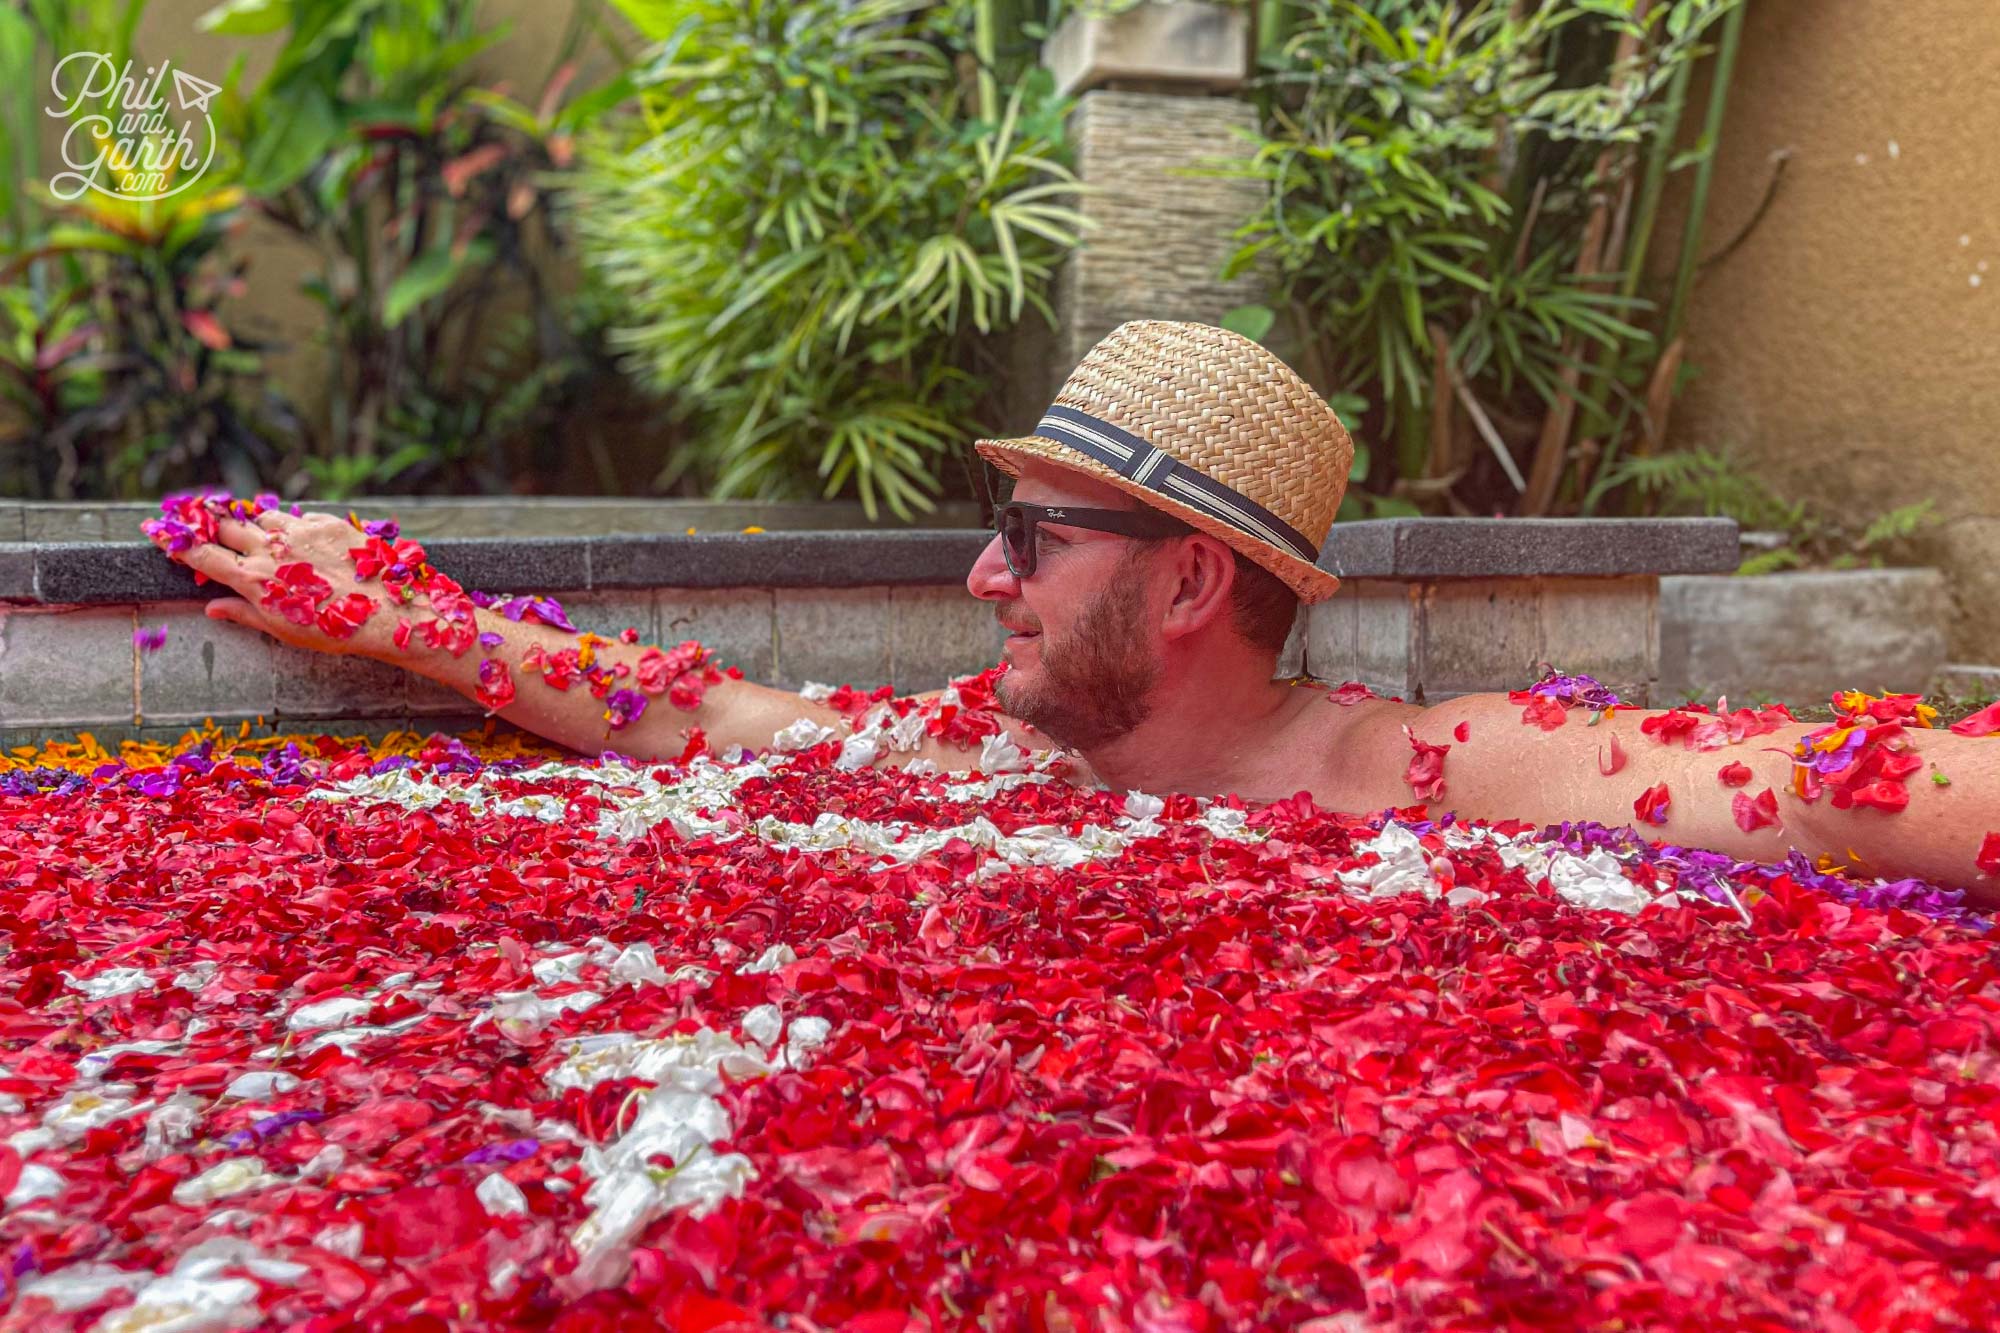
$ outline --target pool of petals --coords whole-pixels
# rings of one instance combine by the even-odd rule
[[[1268,806],[1081,790],[993,745],[985,774],[852,770],[837,743],[663,764],[577,760],[520,740],[274,738],[254,743],[212,733],[122,755],[65,745],[0,759],[0,1330],[385,1329],[1120,1329],[1941,1328],[1992,1328],[2000,1282],[2000,960],[1986,922],[1928,885],[1853,883],[1803,863],[1759,867],[1649,842],[1629,830],[1431,822],[1421,807],[1353,817],[1298,799]]]

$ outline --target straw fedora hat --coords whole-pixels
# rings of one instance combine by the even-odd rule
[[[1016,479],[1028,458],[1054,464],[1104,481],[1230,545],[1284,581],[1308,604],[1332,596],[1340,579],[1316,567],[1319,551],[1340,506],[1353,456],[1353,442],[1325,400],[1271,352],[1243,336],[1196,322],[1131,321],[1121,325],[1092,348],[1070,376],[1033,434],[1017,439],[976,441],[977,453]]]

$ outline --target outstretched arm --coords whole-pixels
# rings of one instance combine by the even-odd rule
[[[1912,877],[1967,890],[1969,902],[2000,907],[2000,877],[1991,866],[1989,836],[2000,832],[2000,738],[1983,739],[1863,716],[1864,726],[1846,729],[1843,755],[1806,779],[1802,796],[1794,753],[1807,737],[1832,738],[1830,729],[1743,711],[1724,718],[1621,708],[1592,725],[1587,710],[1534,709],[1552,728],[1524,718],[1524,703],[1497,694],[1464,697],[1402,717],[1420,742],[1451,747],[1443,757],[1444,791],[1433,803],[1478,818],[1516,818],[1542,823],[1583,820],[1634,827],[1654,838],[1756,861],[1782,860],[1791,848],[1869,876]],[[1408,740],[1398,737],[1403,761],[1415,754]]]
[[[400,666],[448,686],[493,715],[579,752],[595,755],[608,749],[643,760],[681,755],[697,727],[713,750],[768,748],[780,731],[802,720],[848,732],[840,712],[796,693],[736,678],[685,653],[572,632],[525,616],[520,621],[472,604],[452,579],[384,563],[401,550],[411,563],[423,560],[415,544],[383,543],[377,561],[354,559],[371,539],[344,519],[326,514],[291,515],[266,510],[250,521],[220,518],[212,536],[175,553],[174,558],[239,594],[209,602],[207,613],[309,650],[368,657]],[[881,764],[927,757],[949,772],[976,766],[980,750],[927,737],[919,750],[879,755]],[[1002,717],[999,721],[1024,751],[1045,745],[1026,725]]]

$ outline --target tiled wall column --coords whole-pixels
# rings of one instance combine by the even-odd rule
[[[1432,703],[1464,694],[1524,687],[1540,675],[1542,663],[1595,676],[1634,705],[1649,702],[1659,675],[1658,577],[1647,575],[1438,581],[1348,580],[1333,598],[1304,610],[1304,671],[1330,683],[1352,680],[1410,701]]]

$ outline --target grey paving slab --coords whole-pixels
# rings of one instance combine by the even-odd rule
[[[774,532],[766,534],[647,538],[607,537],[590,542],[592,588],[629,587],[725,588],[729,587],[824,588],[962,584],[990,535],[981,530],[888,530],[865,532]]]
[[[278,707],[276,651],[295,652],[257,631],[206,617],[199,602],[146,603],[137,609],[138,626],[166,630],[165,644],[157,651],[139,653],[139,705],[142,724],[188,724],[208,717],[272,715]]]
[[[431,563],[469,589],[499,593],[538,593],[558,589],[590,589],[589,540],[571,537],[538,537],[501,539],[439,539],[423,543]]]
[[[1825,572],[1791,572],[1753,577],[1668,578],[1661,581],[1661,697],[1730,695],[1733,702],[1767,698],[1791,704],[1823,704],[1835,690],[1918,691],[1928,688],[1947,658],[1945,626],[1951,604],[1943,573],[1934,569],[1886,569]]]
[[[1497,580],[1472,583],[1443,582],[1425,587],[1422,600],[1424,620],[1420,676],[1423,698],[1427,701],[1502,688],[1524,688],[1539,676],[1536,666],[1542,648],[1538,585],[1532,580]]]
[[[11,542],[0,545],[0,600],[36,600],[36,547],[21,543]]]
[[[0,607],[0,726],[15,728],[117,722],[133,723],[137,699],[136,654],[132,639],[136,623],[136,606],[126,605],[88,608]]]
[[[204,601],[229,591],[213,583],[197,586],[193,572],[143,541],[40,545],[36,549],[35,595],[43,602],[66,604],[108,604],[175,600]]]
[[[721,667],[738,667],[747,680],[771,684],[776,674],[777,651],[774,594],[770,589],[752,588],[731,589],[661,588],[657,595],[657,630],[654,642],[668,650],[689,639],[699,641],[714,652]]]
[[[401,667],[367,657],[309,651],[282,644],[272,644],[276,678],[275,709],[280,719],[338,717],[377,718],[402,716],[406,710],[406,683],[411,673]]]
[[[469,587],[496,592],[541,592],[557,588],[950,586],[960,584],[989,538],[982,529],[881,529],[864,531],[771,531],[763,534],[627,535],[431,539],[426,543],[435,564]],[[1335,525],[1319,563],[1345,579],[1459,580],[1498,577],[1599,576],[1723,571],[1736,567],[1736,529],[1729,520],[1685,519],[1642,520],[1394,519]],[[36,545],[31,581],[18,551],[0,569],[0,596],[32,596],[48,602],[95,603],[208,598],[216,590],[196,588],[191,574],[139,540]]]
[[[366,520],[397,518],[405,535],[422,540],[452,537],[515,538],[541,536],[578,538],[607,534],[683,534],[690,525],[700,532],[738,532],[749,525],[771,530],[897,530],[914,527],[977,527],[981,517],[977,502],[950,501],[906,524],[884,511],[871,522],[858,502],[771,502],[619,497],[445,497],[375,496],[337,502],[304,499],[299,502],[308,512],[353,513]],[[141,521],[160,512],[153,502],[0,502],[0,539],[44,542],[136,540]]]
[[[995,618],[993,604],[973,596],[963,588],[894,588],[889,591],[891,611],[891,681],[900,695],[942,688],[953,678],[980,672],[998,664],[1007,633]]]
[[[553,594],[563,607],[570,621],[580,629],[608,638],[615,638],[627,627],[638,629],[641,644],[656,644],[660,636],[657,594],[651,589],[633,589],[590,592],[576,591]]]
[[[808,681],[871,688],[890,682],[892,669],[889,597],[885,589],[815,590],[779,589],[775,598],[777,642],[773,685],[795,690]]]
[[[1319,566],[1344,577],[1388,577],[1430,580],[1510,577],[1709,573],[1734,570],[1739,562],[1738,529],[1733,520],[1704,518],[1628,519],[1416,518],[1373,520],[1335,524],[1322,550]]]

